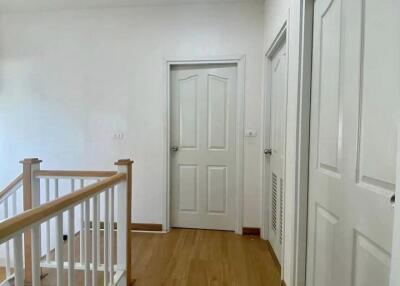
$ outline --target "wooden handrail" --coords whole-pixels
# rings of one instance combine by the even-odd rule
[[[115,171],[82,171],[62,170],[39,170],[34,172],[34,176],[37,177],[68,177],[89,178],[97,178],[110,177],[115,175],[118,173]]]
[[[47,203],[26,211],[14,217],[7,219],[0,223],[0,244],[6,241],[15,234],[24,230],[30,226],[47,220],[55,216],[59,213],[71,208],[102,191],[115,185],[127,179],[127,175],[124,173],[119,173],[110,177],[71,193]]]
[[[6,196],[20,183],[22,184],[23,174],[21,174],[18,176],[9,184],[0,192],[0,201]]]

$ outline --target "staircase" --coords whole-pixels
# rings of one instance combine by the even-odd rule
[[[132,160],[120,160],[115,163],[118,171],[80,171],[40,170],[41,161],[37,159],[26,159],[22,161],[24,171],[0,193],[0,211],[5,219],[0,222],[0,279],[0,285],[60,285],[72,286],[77,285],[93,286],[102,285],[132,285],[134,281],[131,272],[131,245],[130,230],[131,224]],[[99,231],[102,224],[103,231]]]

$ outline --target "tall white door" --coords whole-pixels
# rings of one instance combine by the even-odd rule
[[[270,145],[264,152],[266,156],[265,160],[270,160],[270,168],[266,170],[269,183],[269,224],[268,239],[279,261],[281,262],[282,254],[282,248],[284,224],[283,225],[284,211],[284,170],[286,138],[286,108],[287,86],[286,44],[283,40],[281,45],[277,47],[275,51],[268,59],[270,63],[269,74],[269,79],[267,83],[270,93],[270,135],[269,137]]]
[[[236,65],[198,65],[194,66],[176,66],[171,69],[171,158],[171,226],[176,227],[227,230],[234,230],[236,207],[235,202],[236,186],[235,182],[236,172],[236,151],[235,132],[236,120],[237,70]]]
[[[316,0],[314,8],[314,32],[310,154],[307,286],[389,286],[393,220],[393,211],[390,199],[395,190],[396,156],[396,126],[400,119],[400,47],[395,37],[400,31],[399,26],[395,24],[398,11],[394,8],[396,0]]]

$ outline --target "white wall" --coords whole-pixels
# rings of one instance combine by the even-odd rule
[[[298,224],[297,207],[300,201],[298,194],[300,187],[298,158],[301,139],[298,127],[302,115],[299,108],[302,103],[302,95],[301,74],[300,70],[301,64],[301,46],[302,42],[301,15],[301,11],[304,0],[266,0],[265,5],[264,28],[264,53],[268,50],[283,24],[285,20],[288,20],[288,87],[287,110],[286,154],[285,203],[285,230],[283,268],[282,277],[288,286],[300,286],[303,281],[298,280],[298,271],[302,271],[295,262],[298,258],[300,250],[297,248],[296,239],[298,235]]]
[[[260,105],[263,23],[263,3],[233,3],[227,4],[200,4],[173,6],[161,6],[17,13],[8,13],[0,15],[0,159],[0,186],[4,185],[20,172],[21,167],[18,161],[25,157],[38,157],[43,160],[42,168],[61,169],[114,169],[113,163],[116,159],[129,157],[135,160],[133,217],[135,222],[162,223],[162,200],[164,167],[163,162],[163,133],[165,113],[164,70],[163,60],[168,57],[228,55],[246,54],[246,128],[259,131],[260,125]],[[245,139],[244,226],[259,227],[260,177],[260,137]],[[113,135],[120,132],[124,133],[124,140],[113,140]]]

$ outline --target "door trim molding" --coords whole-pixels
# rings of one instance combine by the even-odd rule
[[[171,102],[170,97],[170,71],[172,65],[217,64],[235,64],[237,67],[237,104],[236,127],[236,190],[235,199],[236,203],[235,224],[235,233],[242,235],[243,219],[243,206],[244,154],[244,129],[245,91],[245,71],[246,59],[245,55],[235,55],[231,56],[218,56],[196,57],[173,57],[164,59],[164,79],[165,95],[164,99],[165,113],[163,117],[164,121],[163,148],[164,174],[163,183],[164,187],[162,201],[163,201],[162,220],[163,230],[166,231],[170,230],[170,152],[170,106]]]
[[[272,58],[284,42],[286,46],[286,53],[288,54],[289,37],[288,36],[288,24],[289,18],[288,13],[280,27],[280,28],[268,50],[264,54],[264,63],[263,61],[264,69],[263,85],[262,116],[262,144],[260,153],[263,154],[263,150],[266,146],[270,146],[270,133],[271,111],[270,105],[271,101],[271,91],[270,87],[272,64]],[[261,214],[261,237],[265,240],[269,240],[269,234],[268,232],[269,228],[270,210],[269,206],[270,200],[270,194],[271,190],[269,182],[269,176],[265,176],[267,172],[270,173],[270,160],[263,159],[261,162],[261,181],[261,208],[260,206]],[[288,64],[290,59],[287,55],[286,68],[286,80],[287,82],[289,68]],[[283,260],[283,248],[284,244],[282,242],[282,262]],[[288,85],[286,81],[286,94],[288,89]],[[285,166],[283,173],[285,178]],[[287,108],[286,99],[285,106]],[[286,147],[285,149],[285,156],[286,154]],[[286,135],[285,137],[285,143],[286,141]]]
[[[268,251],[271,256],[274,263],[279,270],[280,273],[281,271],[281,265],[278,258],[275,253],[272,246],[268,240],[266,241],[267,243],[267,247]]]
[[[291,257],[293,259],[289,278],[292,282],[294,286],[306,286],[307,249],[308,221],[308,199],[309,187],[308,183],[309,175],[309,158],[310,136],[311,96],[312,64],[313,38],[313,30],[314,0],[301,0],[299,4],[295,8],[294,13],[298,14],[299,21],[298,58],[298,74],[297,107],[296,130],[295,172],[294,199],[292,203],[294,208],[292,216],[293,222],[290,231],[292,232],[293,246]]]

